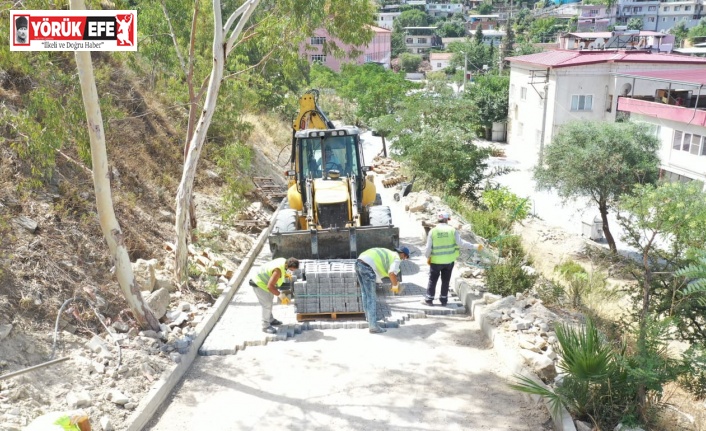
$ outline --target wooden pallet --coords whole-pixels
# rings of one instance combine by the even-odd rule
[[[269,177],[253,177],[252,180],[256,187],[255,193],[266,205],[275,210],[279,203],[286,195],[286,187],[275,183],[273,179]]]
[[[324,319],[332,319],[334,320],[341,319],[360,318],[365,319],[365,312],[331,312],[329,313],[297,313],[296,315],[297,321],[306,321]]]

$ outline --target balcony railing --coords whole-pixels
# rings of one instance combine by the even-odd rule
[[[699,108],[690,108],[651,101],[620,96],[618,99],[618,104],[617,109],[620,111],[629,112],[642,115],[684,123],[695,125],[706,126],[706,110]]]

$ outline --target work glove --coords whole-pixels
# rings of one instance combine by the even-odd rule
[[[397,285],[392,285],[391,288],[392,293],[396,295],[397,293],[398,295],[400,291],[400,287],[399,284],[395,284]]]
[[[431,260],[430,256],[427,260],[427,264],[430,265],[431,265]]]
[[[481,252],[484,248],[482,244],[477,244],[477,248],[476,251]]]
[[[279,298],[282,305],[289,305],[290,301],[289,297],[283,292],[281,292],[278,297]]]

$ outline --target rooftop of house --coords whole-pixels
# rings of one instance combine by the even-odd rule
[[[453,57],[454,53],[430,53],[430,60],[449,60]]]
[[[661,53],[661,54],[652,53],[641,51],[588,51],[566,50],[554,50],[539,53],[507,58],[508,62],[521,64],[536,65],[541,67],[558,68],[588,65],[588,64],[609,63],[680,64],[702,64],[706,67],[706,58],[702,58],[687,56]]]

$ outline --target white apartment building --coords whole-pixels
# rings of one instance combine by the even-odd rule
[[[425,7],[426,11],[430,16],[437,17],[449,17],[455,14],[461,14],[464,12],[464,8],[463,4],[457,3],[427,3]]]
[[[695,180],[703,182],[706,192],[706,88],[706,74],[699,70],[687,70],[669,71],[632,72],[615,74],[618,87],[630,88],[629,94],[619,96],[617,106],[619,112],[629,114],[631,120],[651,124],[661,144],[659,152],[662,178],[672,181],[686,181]],[[651,88],[657,83],[662,87],[652,99],[632,96],[636,89],[644,87]]]
[[[695,26],[704,15],[704,0],[619,0],[617,11],[617,20],[624,25],[631,18],[639,18],[643,20],[643,30],[662,31],[667,31],[682,21],[688,29]]]
[[[664,86],[662,82],[649,81],[637,87],[632,85],[628,88],[623,81],[618,80],[614,74],[641,71],[705,70],[706,59],[668,54],[658,54],[636,51],[580,51],[556,50],[529,55],[507,58],[511,66],[508,119],[508,142],[519,142],[525,145],[533,145],[540,151],[550,143],[559,126],[572,120],[615,121],[618,96],[628,94],[654,96],[656,91]]]

